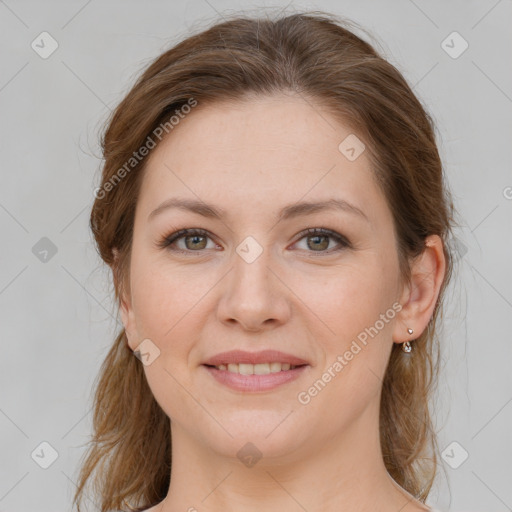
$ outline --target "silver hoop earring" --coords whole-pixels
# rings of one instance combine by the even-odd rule
[[[409,341],[405,341],[407,342],[402,343],[402,349],[405,353],[409,353],[412,351],[412,347]],[[408,328],[407,331],[409,335],[412,335],[414,331],[410,328]]]

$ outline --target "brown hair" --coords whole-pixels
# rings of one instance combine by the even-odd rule
[[[451,229],[453,207],[446,187],[431,118],[397,69],[378,54],[374,48],[346,27],[351,24],[335,16],[317,11],[260,19],[237,15],[187,38],[158,57],[143,73],[112,115],[102,139],[104,162],[101,186],[92,207],[90,224],[101,258],[112,268],[116,302],[129,290],[128,274],[136,202],[147,157],[126,170],[126,163],[171,114],[193,99],[201,105],[218,101],[241,100],[257,95],[292,92],[329,109],[332,115],[351,127],[366,144],[375,174],[393,214],[402,276],[406,280],[410,278],[410,259],[422,253],[426,236],[437,234],[446,242]],[[94,397],[93,436],[80,472],[78,486],[74,499],[79,511],[85,494],[85,484],[95,474],[93,481],[101,512],[120,509],[143,510],[165,499],[170,481],[171,455],[170,420],[156,402],[147,383],[142,365],[129,349],[124,328],[118,335],[101,368]],[[380,435],[383,458],[388,472],[399,485],[423,502],[431,489],[437,466],[437,445],[429,405],[437,375],[439,358],[435,328],[443,294],[452,272],[452,259],[445,242],[446,273],[433,316],[427,328],[415,342],[413,353],[405,355],[398,344],[394,344],[383,382],[380,416]]]

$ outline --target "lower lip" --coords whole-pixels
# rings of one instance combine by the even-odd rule
[[[216,380],[232,389],[239,391],[254,392],[270,390],[296,379],[307,369],[309,365],[300,366],[293,369],[262,375],[244,375],[227,371],[228,370],[220,370],[214,367],[203,365],[206,369]]]

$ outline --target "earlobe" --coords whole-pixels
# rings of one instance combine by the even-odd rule
[[[133,311],[131,307],[127,301],[122,297],[120,301],[120,306],[119,310],[124,327],[129,346],[132,351],[137,346],[134,325],[135,325]]]
[[[121,290],[120,294],[119,305],[119,311],[123,325],[125,330],[127,341],[129,348],[133,351],[138,345],[136,337],[136,327],[134,313],[132,305],[131,298],[127,296],[125,290]]]
[[[425,250],[411,263],[411,278],[404,290],[401,299],[402,309],[398,315],[393,334],[393,340],[397,343],[403,343],[418,338],[424,331],[433,315],[445,274],[446,263],[444,253],[442,239],[437,235],[430,235],[425,241]],[[415,335],[410,334],[411,329]]]

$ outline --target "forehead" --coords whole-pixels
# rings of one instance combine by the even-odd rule
[[[283,205],[298,201],[302,198],[310,201],[338,197],[355,203],[371,215],[372,211],[384,207],[383,198],[371,171],[369,158],[364,150],[356,159],[347,159],[346,144],[339,144],[348,140],[352,146],[359,140],[349,127],[334,118],[329,112],[313,102],[297,96],[276,95],[235,102],[223,102],[197,106],[175,126],[169,134],[149,155],[139,199],[146,214],[171,195],[192,198],[229,206],[230,200],[239,210],[246,207],[254,213],[254,208],[275,204],[276,211]],[[358,153],[363,147],[355,146]]]

